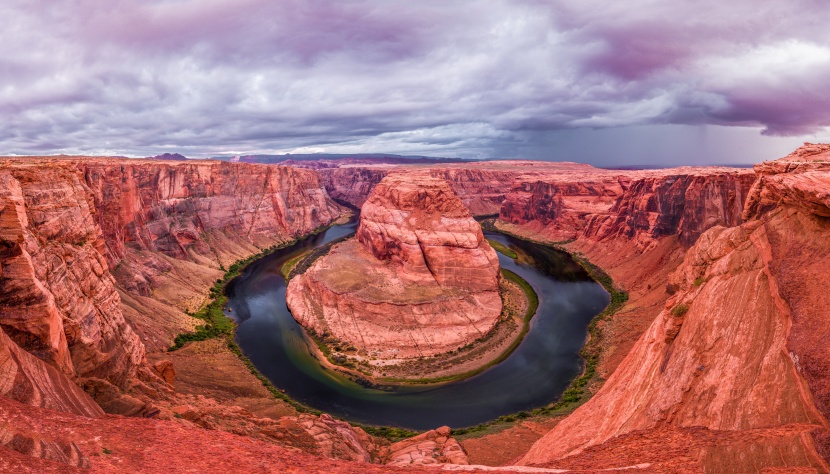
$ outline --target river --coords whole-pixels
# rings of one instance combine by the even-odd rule
[[[285,299],[286,283],[279,270],[285,261],[314,246],[319,246],[355,231],[357,223],[333,226],[326,231],[254,262],[227,286],[229,316],[237,321],[236,341],[260,372],[292,398],[314,408],[352,421],[376,425],[388,425],[420,430],[446,425],[456,428],[470,426],[508,414],[543,406],[557,399],[575,376],[581,372],[582,362],[579,353],[584,343],[589,322],[609,303],[609,294],[588,276],[566,253],[487,231],[485,236],[518,250],[520,257],[517,262],[499,253],[500,266],[518,274],[532,285],[539,297],[539,308],[523,341],[509,357],[499,364],[471,378],[436,386],[409,386],[390,391],[366,388],[339,374],[323,368],[311,354],[302,328],[293,318],[287,308]]]

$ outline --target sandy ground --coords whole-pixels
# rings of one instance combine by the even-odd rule
[[[228,349],[224,341],[216,339],[194,342],[174,352],[149,354],[148,359],[152,361],[170,359],[173,363],[176,371],[175,390],[180,393],[206,396],[231,405],[236,405],[246,409],[257,416],[277,419],[283,416],[294,416],[298,413],[288,404],[275,398],[249,370],[241,360]]]

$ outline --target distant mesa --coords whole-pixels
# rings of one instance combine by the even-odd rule
[[[188,160],[188,158],[178,153],[163,153],[165,154],[158,155],[151,157],[146,158],[152,160],[175,161],[183,161]]]
[[[319,335],[327,335],[342,344],[353,346],[361,355],[380,360],[396,360],[432,356],[461,348],[486,334],[497,322],[503,308],[499,290],[500,270],[497,256],[484,237],[480,227],[445,180],[423,175],[393,174],[384,178],[374,189],[362,209],[360,224],[355,238],[336,245],[326,256],[319,259],[303,274],[292,279],[287,290],[287,302],[297,322]]]

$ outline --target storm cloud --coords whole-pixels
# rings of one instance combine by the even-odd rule
[[[0,143],[1,154],[106,153],[142,156],[175,150],[191,156],[263,152],[394,152],[473,157],[556,157],[556,150],[589,148],[602,136],[609,150],[681,129],[691,145],[701,136],[700,128],[716,129],[720,141],[747,140],[766,150],[787,149],[802,138],[825,134],[830,122],[830,5],[822,1],[601,1],[491,0],[392,2],[385,0],[237,0],[111,0],[6,0],[0,6]]]

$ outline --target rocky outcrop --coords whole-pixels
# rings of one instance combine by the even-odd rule
[[[497,255],[484,238],[480,227],[444,180],[407,174],[390,176],[376,186],[372,194],[362,208],[360,223],[355,237],[379,260],[398,264],[405,273],[415,279],[425,277],[429,280],[434,279],[440,286],[468,289],[475,291],[496,291],[498,287],[499,269]]]
[[[58,369],[21,349],[0,329],[0,396],[28,405],[66,412],[89,417],[97,417],[103,415],[101,408],[85,393]]]
[[[287,302],[295,318],[306,327],[321,335],[327,335],[381,359],[397,359],[432,355],[456,349],[487,333],[495,324],[501,311],[498,258],[483,236],[479,225],[475,222],[445,181],[425,176],[392,174],[376,186],[363,208],[356,239],[339,244],[303,274],[292,279],[287,290]]]
[[[749,219],[760,216],[780,205],[800,208],[821,217],[830,217],[830,187],[827,170],[830,159],[830,144],[818,144],[807,143],[791,154],[778,160],[761,163],[754,167],[758,177],[750,192],[750,198],[745,210],[744,218]]]
[[[465,465],[469,464],[466,454],[458,441],[450,436],[451,430],[447,425],[434,430],[430,430],[414,437],[394,443],[386,449],[385,464],[391,466],[402,467],[425,466],[442,464]]]
[[[520,463],[547,466],[569,466],[569,459],[604,457],[609,464],[622,443],[631,455],[647,458],[644,437],[659,430],[665,439],[682,435],[687,441],[672,448],[696,459],[695,468],[705,470],[728,464],[737,471],[763,467],[829,469],[819,455],[828,456],[827,424],[830,378],[825,365],[830,356],[826,344],[830,300],[816,277],[830,262],[830,231],[826,201],[830,172],[827,150],[804,159],[803,153],[757,167],[760,176],[745,205],[747,222],[732,228],[716,226],[701,235],[670,280],[671,295],[662,311],[599,392],[534,445]],[[758,453],[795,453],[785,456],[776,454],[753,456],[751,460],[740,455],[748,449]],[[706,439],[720,439],[724,441],[706,447]],[[722,203],[723,193],[711,193]]]

